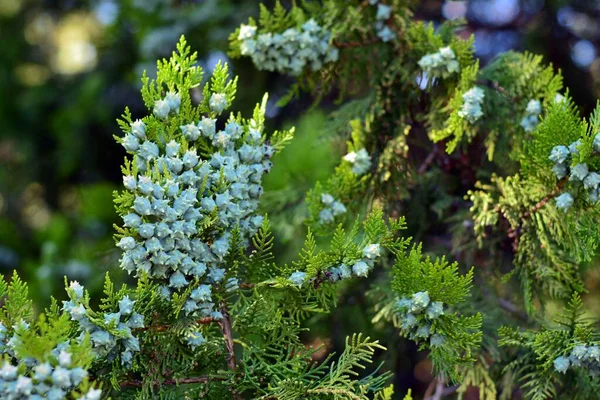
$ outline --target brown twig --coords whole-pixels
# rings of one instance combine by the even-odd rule
[[[169,325],[158,325],[156,326],[150,326],[136,329],[136,331],[149,331],[162,332],[167,330],[173,326]],[[204,317],[206,318],[202,318],[195,321],[198,324],[208,324],[213,323],[218,321],[211,317]]]
[[[166,385],[193,384],[196,383],[206,383],[210,381],[222,381],[225,379],[218,377],[200,376],[198,377],[193,377],[177,379],[170,379],[158,382],[154,382],[153,386]],[[141,387],[144,382],[137,380],[131,380],[119,383],[121,387]]]
[[[354,48],[368,46],[376,43],[380,41],[378,38],[373,38],[363,41],[353,41],[343,42],[333,41],[333,45],[338,48]]]
[[[557,184],[553,190],[542,199],[535,204],[531,209],[523,213],[521,221],[527,220],[534,214],[544,206],[562,190],[567,181],[567,178],[562,178]],[[518,249],[518,245],[520,230],[520,226],[516,228],[511,227],[508,231],[508,237],[512,239],[513,245],[513,250],[516,252]]]
[[[497,301],[498,305],[503,309],[508,312],[513,314],[519,318],[524,321],[528,321],[529,319],[526,313],[518,309],[518,307],[509,301],[505,299],[501,298],[498,298]]]
[[[501,86],[500,86],[498,82],[487,80],[480,79],[475,82],[477,85],[489,87],[506,96],[507,96],[507,91]]]
[[[424,399],[430,399],[434,391],[435,386],[437,382],[437,379],[433,379],[429,384],[424,394]]]
[[[437,154],[438,154],[439,148],[438,144],[434,144],[433,148],[419,167],[417,171],[418,174],[421,175],[427,171],[427,170],[433,162]]]
[[[426,400],[441,400],[441,399],[445,394],[444,395],[445,384],[445,380],[442,378],[438,378],[433,381],[432,384],[435,383],[435,392],[431,395],[429,397],[425,397]],[[430,385],[431,390],[433,387],[433,385]],[[429,392],[429,387],[428,390]]]
[[[239,287],[243,289],[248,289],[253,288],[257,285],[253,283],[241,283],[240,282]]]
[[[221,313],[224,317],[219,322],[225,341],[226,348],[228,353],[227,362],[229,369],[235,372],[237,369],[235,354],[234,344],[232,335],[231,324],[231,318],[228,311],[226,303],[222,303],[220,309]],[[232,393],[233,393],[234,399],[238,400],[242,399],[241,395],[234,389]]]
[[[567,181],[567,178],[564,178],[559,181],[554,189],[546,196],[541,200],[529,211],[523,214],[523,218],[528,218],[536,212],[546,204],[560,192]]]
[[[226,304],[222,303],[220,308],[223,318],[219,320],[209,317],[196,320],[197,324],[208,324],[218,322],[221,328],[225,341],[225,345],[228,353],[227,362],[229,369],[235,372],[237,369],[232,333],[230,316],[227,309]],[[224,381],[224,378],[202,376],[196,377],[176,379],[169,379],[159,382],[154,382],[154,386],[163,385],[185,384],[200,383],[205,383],[211,380]],[[138,329],[141,331],[157,331],[155,332],[165,331],[171,327],[170,325],[161,325],[159,326],[151,326]],[[144,383],[135,379],[130,381],[125,381],[120,384],[121,387],[140,387]],[[238,393],[234,393],[234,399],[241,399]]]
[[[232,334],[230,317],[225,303],[223,303],[220,310],[223,316],[223,317],[219,322],[225,341],[226,348],[228,353],[228,360],[227,358],[228,367],[234,372],[237,368]]]

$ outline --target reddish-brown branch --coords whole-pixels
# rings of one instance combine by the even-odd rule
[[[242,283],[238,285],[240,288],[245,289],[253,288],[257,285],[253,283]]]
[[[225,303],[222,303],[220,308],[223,318],[219,320],[209,317],[196,320],[197,324],[208,324],[218,322],[221,328],[225,341],[225,345],[228,353],[227,362],[229,369],[235,372],[237,369],[231,325],[231,320]],[[195,377],[176,379],[169,379],[162,381],[153,383],[154,386],[163,385],[190,384],[197,383],[205,383],[212,380],[217,381],[221,381],[225,378],[201,376],[202,377]],[[138,331],[150,331],[159,332],[168,330],[171,326],[169,325],[160,325],[158,326],[151,326],[138,329]],[[125,381],[120,383],[120,387],[138,387],[142,386],[143,382],[138,380]],[[242,399],[234,390],[234,399]]]
[[[341,42],[335,41],[334,40],[333,45],[338,48],[354,48],[368,46],[376,43],[379,42],[379,38],[373,38],[363,41],[355,41]]]
[[[211,317],[208,317],[197,320],[196,323],[203,324],[218,322],[221,328],[225,342],[226,349],[228,354],[227,359],[228,368],[235,372],[237,369],[233,339],[231,325],[231,320],[225,303],[223,303],[220,308],[223,318],[218,321]],[[205,383],[211,380],[225,380],[222,378],[213,378],[204,376],[202,377],[198,377],[175,379],[170,379],[159,382],[155,382],[155,385],[167,385],[180,384],[201,383]],[[143,328],[139,330],[160,332],[169,329],[170,325],[162,325],[158,326],[151,326]],[[142,385],[142,381],[133,380],[120,383],[121,387],[138,387]],[[238,394],[234,394],[236,399],[241,399]]]
[[[514,315],[524,321],[528,321],[529,319],[527,314],[526,313],[519,310],[516,305],[507,300],[502,298],[498,298],[497,302],[500,307],[506,311]]]
[[[427,171],[427,170],[433,162],[439,150],[439,145],[436,143],[431,151],[427,156],[423,162],[419,167],[417,171],[418,174],[421,175]]]
[[[481,79],[476,81],[476,85],[477,84],[481,86],[486,86],[491,88],[504,95],[507,95],[507,91],[503,87],[498,84],[498,82],[487,80],[481,80]]]
[[[226,303],[221,303],[220,311],[223,317],[219,322],[225,341],[226,348],[228,353],[227,362],[229,369],[235,372],[237,369],[235,354],[234,344],[232,335],[231,322],[231,318],[228,311]],[[234,399],[238,400],[242,399],[241,395],[234,389],[233,393]]]
[[[434,393],[431,397],[430,399],[433,400],[439,400],[442,398],[445,386],[445,380],[443,379],[438,379],[437,381],[436,388]]]
[[[560,180],[552,191],[542,199],[535,204],[531,209],[522,214],[522,221],[528,219],[543,207],[562,190],[567,181],[567,177]],[[513,245],[513,250],[516,252],[518,248],[519,233],[520,227],[516,228],[511,227],[508,231],[508,237],[512,239]]]
[[[153,383],[153,386],[166,385],[192,384],[197,383],[206,383],[210,381],[222,381],[225,379],[218,377],[201,376],[197,377],[193,377],[176,379],[170,379],[158,382],[158,381]],[[128,387],[141,387],[144,382],[137,380],[132,380],[119,383],[122,388]]]
[[[567,178],[564,178],[559,181],[554,189],[546,196],[541,200],[528,212],[524,213],[523,218],[527,219],[528,218],[540,209],[559,193],[567,182]]]
[[[150,326],[136,329],[136,331],[147,331],[162,332],[167,330],[172,326],[170,325],[158,325],[156,326]],[[208,324],[213,323],[218,321],[211,317],[204,317],[206,318],[202,318],[195,321],[198,324]]]
[[[225,341],[226,348],[228,353],[228,358],[227,360],[228,366],[231,370],[235,371],[237,368],[235,357],[234,345],[233,341],[230,316],[227,309],[226,305],[223,303],[220,310],[223,316],[223,317],[219,322]]]
[[[424,394],[424,399],[430,399],[432,395],[434,392],[436,385],[438,381],[437,379],[433,379],[429,384]]]
[[[455,392],[458,386],[453,386],[447,387],[446,383],[444,378],[437,378],[432,381],[428,387],[424,398],[427,400],[440,400],[444,397],[449,395]]]

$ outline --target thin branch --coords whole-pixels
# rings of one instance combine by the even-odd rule
[[[226,348],[228,353],[227,362],[229,369],[235,372],[237,369],[235,354],[234,344],[232,335],[231,324],[231,318],[227,308],[226,302],[221,304],[220,311],[224,317],[219,322],[225,341]],[[232,392],[234,399],[238,400],[242,399],[241,395],[235,390]]]
[[[567,178],[564,178],[559,181],[554,189],[546,196],[541,200],[529,211],[524,213],[523,216],[524,219],[528,218],[540,209],[559,193],[567,182]]]
[[[230,316],[225,303],[222,303],[220,310],[223,316],[223,317],[219,322],[225,341],[226,348],[228,353],[227,363],[229,368],[234,372],[237,368],[235,356],[234,345],[232,335]]]
[[[237,368],[232,334],[230,317],[226,305],[223,303],[220,310],[223,316],[222,320],[217,320],[211,317],[204,318],[194,321],[199,324],[208,324],[218,322],[221,328],[225,341],[226,348],[228,353],[227,362],[229,369],[235,372]],[[171,379],[153,382],[153,386],[164,385],[192,384],[195,383],[205,383],[211,380],[216,380],[221,381],[226,380],[223,378],[202,376],[196,377],[176,379]],[[152,331],[159,332],[168,330],[172,325],[161,325],[157,326],[151,326],[138,329],[140,331]],[[138,380],[120,382],[120,387],[138,387],[142,386],[143,382]],[[238,393],[234,393],[235,399],[241,399]]]
[[[520,229],[522,225],[522,221],[529,219],[533,215],[543,207],[560,192],[566,183],[568,178],[562,178],[557,184],[554,189],[543,198],[539,201],[529,210],[523,213],[520,226],[516,228],[511,227],[508,231],[508,236],[512,241],[512,246],[514,251],[517,252],[520,232]]]
[[[140,328],[134,329],[137,331],[147,331],[162,332],[167,330],[173,326],[171,325],[159,325],[155,326],[151,326]],[[206,318],[202,318],[195,321],[197,324],[208,324],[213,323],[218,321],[211,317],[204,317]]]
[[[513,314],[519,318],[524,321],[528,321],[529,320],[528,315],[524,312],[518,309],[518,307],[509,301],[505,299],[501,298],[498,298],[497,301],[498,305],[503,309],[508,312]]]
[[[441,400],[441,399],[444,395],[445,384],[445,380],[443,378],[439,378],[434,381],[435,382],[436,382],[435,388],[435,392],[429,397],[424,398],[427,400]]]
[[[417,171],[418,174],[421,175],[427,171],[427,170],[433,162],[439,150],[439,146],[436,142],[436,144],[434,144],[433,148],[419,167]]]
[[[210,381],[224,381],[225,379],[220,377],[201,376],[197,377],[193,377],[177,379],[170,379],[162,381],[157,381],[153,382],[153,386],[168,385],[190,384],[201,383],[207,383]],[[131,380],[119,383],[121,387],[141,387],[143,384],[143,382],[139,380]]]
[[[240,283],[238,286],[243,289],[248,289],[253,288],[257,285],[253,283]]]
[[[485,286],[481,282],[480,286],[482,295],[491,303],[496,302],[500,308],[512,314],[516,317],[520,319],[524,322],[529,322],[529,317],[526,313],[522,311],[514,304],[508,300],[491,293],[489,288]]]
[[[480,79],[475,82],[477,85],[484,86],[491,88],[495,90],[499,93],[503,95],[508,97],[507,91],[501,86],[500,86],[498,82],[489,80]]]
[[[379,38],[374,38],[363,41],[353,41],[343,42],[333,41],[333,45],[338,48],[355,48],[360,47],[369,46],[378,42],[379,42]]]
[[[434,391],[435,386],[437,381],[437,379],[433,379],[429,384],[424,394],[424,398],[425,400],[429,400],[431,397]]]

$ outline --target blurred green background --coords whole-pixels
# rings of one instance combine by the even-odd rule
[[[220,59],[227,60],[227,37],[240,23],[259,13],[257,0],[108,0],[84,1],[0,0],[0,274],[10,274],[14,269],[30,283],[32,297],[40,307],[48,305],[50,294],[63,298],[63,276],[81,281],[94,294],[100,291],[104,275],[108,270],[116,281],[128,279],[117,267],[119,254],[111,238],[116,217],[112,203],[112,192],[121,185],[120,166],[126,153],[112,138],[120,133],[115,120],[128,105],[135,119],[146,114],[139,95],[141,71],[154,74],[156,59],[168,56],[180,35],[185,34],[191,47],[199,52],[200,64],[210,71]],[[415,17],[437,23],[445,19],[466,18],[467,33],[475,33],[477,54],[484,64],[499,52],[513,49],[539,52],[563,71],[565,82],[585,116],[593,108],[600,91],[600,59],[597,54],[600,37],[600,1],[484,0],[476,1],[421,1]],[[290,261],[301,245],[305,234],[303,195],[317,180],[327,178],[344,152],[344,139],[334,137],[327,127],[327,113],[336,106],[327,99],[314,111],[307,95],[281,109],[275,105],[292,81],[289,77],[257,71],[248,60],[233,60],[231,70],[241,78],[235,107],[247,115],[265,91],[271,94],[267,112],[270,130],[295,124],[298,134],[290,146],[274,160],[275,167],[265,182],[264,212],[268,212],[276,230],[278,261]],[[342,298],[343,308],[333,316],[314,320],[315,332],[306,340],[329,348],[339,348],[347,332],[370,331],[369,315],[363,313],[368,285],[364,281]],[[411,345],[398,341],[393,361],[405,386],[425,385],[430,379],[428,365]],[[590,277],[593,287],[597,286],[598,276]]]

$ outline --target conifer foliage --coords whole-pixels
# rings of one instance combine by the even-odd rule
[[[197,398],[238,399],[391,399],[405,394],[394,392],[389,365],[371,366],[377,354],[397,351],[358,332],[346,338],[343,351],[315,362],[317,349],[306,347],[299,338],[309,317],[334,312],[342,289],[352,290],[353,282],[368,279],[372,286],[370,315],[376,327],[384,324],[428,353],[431,360],[437,400],[447,393],[462,398],[469,387],[476,386],[482,399],[510,399],[517,392],[527,399],[593,399],[599,389],[600,355],[597,324],[584,316],[582,269],[593,261],[599,235],[600,110],[583,120],[555,70],[533,54],[504,53],[482,68],[474,57],[473,40],[455,36],[459,23],[449,22],[436,27],[413,20],[411,0],[324,0],[294,3],[288,10],[278,2],[272,10],[261,5],[258,21],[251,18],[231,35],[231,57],[249,57],[257,69],[292,75],[294,82],[280,104],[292,101],[302,90],[314,94],[316,102],[336,94],[338,106],[329,119],[330,132],[347,140],[347,151],[332,175],[307,193],[306,242],[295,260],[286,265],[275,262],[272,252],[274,240],[267,216],[260,213],[263,177],[271,171],[273,155],[292,142],[293,130],[265,131],[266,94],[249,117],[233,111],[238,82],[221,62],[207,78],[182,36],[171,58],[159,61],[155,80],[143,75],[141,94],[149,114],[135,121],[127,109],[118,123],[124,134],[115,138],[128,153],[122,166],[123,189],[114,193],[114,202],[122,223],[115,226],[115,242],[122,252],[120,266],[135,279],[135,285],[116,287],[106,275],[103,299],[92,299],[79,282],[65,282],[66,298],[40,313],[28,299],[27,285],[16,276],[0,282],[1,399]],[[549,299],[565,308],[553,318],[545,305]],[[329,246],[319,246],[317,236],[326,236]],[[404,235],[409,228],[422,243]]]
[[[271,11],[262,6],[259,21],[251,19],[239,29],[253,28],[257,40],[280,35],[311,20],[332,34],[328,43],[340,51],[318,71],[307,67],[298,75],[282,103],[292,100],[302,89],[314,95],[316,102],[335,94],[339,105],[330,118],[331,133],[346,138],[348,150],[330,179],[318,183],[307,195],[310,214],[306,221],[317,234],[327,235],[337,224],[352,221],[359,210],[381,207],[387,215],[405,214],[424,244],[395,256],[390,278],[377,279],[373,292],[375,322],[390,321],[402,335],[428,350],[438,382],[462,384],[457,390],[461,397],[469,386],[477,386],[483,399],[510,398],[516,388],[527,398],[591,398],[597,384],[596,369],[597,330],[588,323],[585,338],[570,334],[570,340],[557,339],[565,330],[546,336],[547,329],[557,329],[551,311],[544,306],[551,300],[571,313],[584,307],[578,296],[586,291],[582,275],[594,260],[598,238],[598,155],[600,151],[599,110],[583,120],[563,84],[560,72],[531,53],[508,52],[500,54],[483,67],[474,57],[473,38],[459,37],[460,21],[448,21],[437,27],[413,20],[411,11],[416,2],[397,0],[299,2],[287,10],[278,3]],[[240,32],[236,30],[231,37],[231,56],[248,56],[241,48]],[[507,333],[526,327],[530,332],[518,340]],[[580,332],[582,324],[573,319],[568,329]],[[527,345],[528,334],[541,340]],[[541,357],[544,346],[556,349]],[[445,244],[428,243],[427,236]],[[423,248],[438,257],[422,255]],[[457,263],[448,262],[444,257],[456,258]]]
[[[195,57],[182,37],[171,59],[159,61],[157,79],[143,78],[142,96],[151,114],[133,122],[127,109],[120,123],[125,135],[116,138],[131,155],[122,166],[124,190],[115,193],[115,205],[124,222],[116,228],[115,240],[122,251],[121,267],[136,278],[137,286],[116,288],[107,274],[103,299],[97,304],[78,282],[66,282],[67,299],[36,317],[24,283],[15,274],[11,282],[0,285],[0,295],[4,298],[0,324],[4,363],[0,373],[2,398],[96,399],[113,395],[119,398],[282,398],[331,398],[367,399],[385,389],[390,373],[373,374],[358,380],[358,372],[369,364],[375,351],[386,349],[376,341],[357,333],[347,339],[345,349],[334,362],[332,353],[326,361],[314,364],[311,357],[318,349],[307,349],[299,340],[303,320],[317,313],[329,312],[336,297],[336,283],[345,279],[367,276],[381,257],[402,251],[409,240],[397,236],[404,227],[403,219],[385,221],[381,212],[376,210],[348,233],[340,226],[332,237],[330,250],[319,250],[310,231],[298,260],[289,265],[275,265],[271,253],[273,243],[268,220],[256,212],[262,192],[261,179],[273,166],[269,158],[291,138],[292,131],[274,132],[268,136],[264,131],[266,96],[248,119],[232,112],[227,119],[219,117],[234,101],[237,79],[231,79],[226,65],[218,65],[209,79],[203,84],[203,71],[195,65]],[[202,99],[197,105],[192,103],[191,90],[201,85]]]

